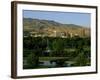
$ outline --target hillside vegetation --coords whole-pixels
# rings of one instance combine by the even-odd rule
[[[85,36],[86,38],[88,36],[89,38],[90,34],[90,28],[85,27],[73,24],[62,24],[54,21],[48,20],[33,19],[31,18],[24,18],[23,20],[23,24],[24,32],[38,32],[50,35],[55,32],[54,31],[58,32],[56,33],[62,33],[60,32],[66,33],[66,35],[70,34],[75,35],[76,34],[81,37]]]

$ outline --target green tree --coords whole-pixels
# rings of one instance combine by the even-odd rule
[[[81,53],[79,53],[77,57],[76,57],[74,61],[75,61],[75,65],[78,66],[86,66],[87,64],[87,59],[83,52]]]
[[[64,43],[62,39],[55,39],[52,43],[52,48],[54,52],[55,50],[57,57],[59,55],[60,57],[63,53],[64,47]]]
[[[39,57],[35,55],[37,54],[35,53],[30,53],[27,58],[28,67],[31,68],[33,68],[38,67],[38,63]]]

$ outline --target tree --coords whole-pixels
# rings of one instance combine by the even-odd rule
[[[76,57],[74,61],[75,61],[75,65],[78,66],[86,66],[87,64],[87,59],[83,52],[81,53],[79,53],[77,57]]]
[[[33,68],[37,67],[37,58],[34,53],[30,53],[30,55],[28,55],[27,60],[28,66],[29,68]]]
[[[58,57],[58,55],[61,56],[62,56],[64,48],[64,43],[62,39],[55,39],[52,43],[52,48],[54,52],[55,50],[56,54],[54,55],[57,55]]]

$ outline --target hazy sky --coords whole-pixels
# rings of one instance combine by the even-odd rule
[[[23,10],[23,17],[26,18],[32,18],[39,19],[52,20],[62,23],[67,24],[73,24],[80,25],[88,27],[90,27],[90,25],[91,21],[90,23],[91,18],[89,13],[79,13],[71,12],[73,13],[69,12],[61,12],[47,11],[36,11],[32,10],[34,11],[27,10]]]

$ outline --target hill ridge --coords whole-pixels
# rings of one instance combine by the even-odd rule
[[[24,31],[33,32],[39,32],[50,35],[56,31],[58,35],[60,33],[65,33],[67,35],[68,34],[72,34],[76,35],[76,34],[80,36],[86,35],[84,36],[90,36],[90,28],[84,27],[79,25],[73,24],[64,24],[51,20],[38,19],[28,18],[23,18],[23,25]]]

